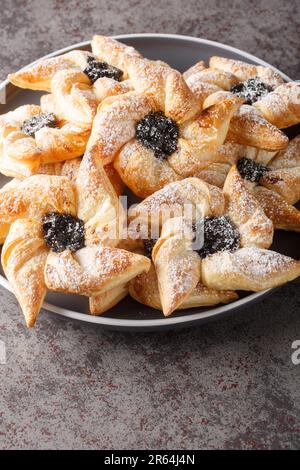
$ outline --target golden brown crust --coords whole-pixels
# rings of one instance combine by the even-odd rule
[[[134,138],[122,147],[121,151],[117,155],[114,162],[114,167],[127,187],[129,187],[134,194],[141,198],[145,198],[164,187],[166,184],[182,179],[175,172],[167,163],[156,158],[152,150],[146,148]]]
[[[197,73],[202,71],[207,68],[206,63],[202,60],[199,61],[184,72],[183,75],[184,79],[186,80],[191,76],[196,74]]]
[[[211,160],[217,152],[220,146],[224,143],[229,127],[230,121],[242,102],[238,97],[231,96],[203,111],[198,118],[181,127],[181,137],[178,142],[178,150],[168,158],[168,162],[174,170],[177,173],[183,177],[191,176],[201,169],[204,163]]]
[[[264,118],[252,106],[244,105],[243,104],[231,120],[228,134],[228,138],[242,145],[257,147],[260,149],[275,151],[281,150],[287,146],[289,141],[287,136]]]
[[[242,105],[233,116],[231,120],[227,137],[230,141],[247,146],[251,146],[270,151],[277,151],[284,148],[288,145],[288,139],[285,134],[263,117],[263,115],[256,109],[248,105]],[[227,91],[219,91],[208,96],[203,104],[204,108],[220,103],[225,99],[228,99],[233,94]]]
[[[199,256],[192,248],[194,234],[192,228],[187,226],[182,218],[174,218],[165,222],[162,228],[161,235],[154,247],[152,253],[152,257],[156,272],[158,281],[158,286],[163,312],[165,316],[169,316],[193,291],[200,280],[200,267],[201,261]]]
[[[10,186],[6,186],[0,190],[0,219],[1,223],[11,223],[20,218],[31,218],[39,220],[47,213],[53,211],[75,215],[76,213],[76,196],[73,186],[68,179],[60,176],[39,175],[35,175],[17,184]]]
[[[128,78],[128,73],[127,69],[126,60],[130,60],[130,58],[141,58],[141,54],[137,50],[130,46],[128,46],[112,38],[101,35],[95,35],[92,40],[91,46],[93,54],[96,56],[99,61],[104,61],[122,70],[124,74],[123,77],[124,79]]]
[[[154,265],[152,264],[150,269],[147,273],[143,273],[138,276],[129,283],[129,294],[137,301],[143,304],[158,310],[162,310],[162,307],[158,287],[158,283]],[[176,310],[179,310],[198,307],[212,306],[221,303],[225,304],[238,299],[237,294],[233,291],[216,290],[207,288],[199,282],[187,299],[184,300],[181,304],[177,306]]]
[[[70,123],[62,121],[57,121],[58,128],[44,127],[37,131],[33,138],[22,131],[22,123],[26,120],[39,115],[44,110],[40,107],[35,105],[25,105],[0,117],[0,170],[4,175],[21,178],[25,178],[40,173],[40,165],[51,163],[56,163],[77,157],[83,154],[89,137],[90,131],[82,129]]]
[[[91,315],[100,315],[104,313],[112,308],[119,303],[122,299],[126,297],[128,293],[128,284],[124,284],[116,287],[111,290],[94,297],[90,297],[89,301],[90,311]]]
[[[278,87],[272,92],[267,95],[260,100],[252,105],[259,110],[268,121],[279,128],[286,128],[298,124],[300,121],[300,84],[295,82],[286,83]]]
[[[249,247],[242,248],[232,253],[228,251],[219,252],[207,257],[202,261],[201,268],[201,278],[203,283],[208,287],[218,289],[256,291],[261,291],[265,289],[272,288],[297,278],[300,274],[300,262],[288,257],[270,250]]]
[[[266,174],[262,176],[260,180],[260,184],[271,190],[275,191],[280,195],[290,204],[295,204],[300,198],[300,167],[293,168],[288,168],[269,170]]]
[[[104,169],[116,193],[119,196],[123,194],[125,189],[125,185],[123,181],[120,177],[116,169],[115,169],[113,164],[112,163],[105,166]]]
[[[237,77],[230,73],[223,71],[210,68],[206,68],[199,70],[198,64],[187,71],[184,76],[188,85],[198,100],[202,108],[207,97],[212,94],[219,91],[224,90],[228,91],[239,81]]]
[[[229,172],[225,181],[223,191],[227,201],[226,213],[239,229],[241,240],[241,246],[265,248],[269,248],[272,243],[273,237],[273,225],[270,219],[266,216],[264,211],[254,196],[247,190],[243,180],[240,175],[236,166],[233,166]]]
[[[286,201],[285,199],[275,192],[261,186],[254,187],[254,194],[269,219],[272,220],[275,229],[280,229],[289,231],[293,231],[300,232],[300,211]]]
[[[291,168],[300,167],[300,134],[293,139],[289,143],[287,147],[283,150],[277,153],[275,157],[270,161],[269,168],[276,170],[276,169]]]
[[[9,81],[15,85],[21,88],[44,91],[51,91],[51,81],[54,75],[59,71],[67,69],[84,70],[87,64],[87,58],[90,53],[86,51],[75,50],[60,56],[42,60],[35,63],[30,67],[17,72],[8,76]]]
[[[98,111],[93,123],[93,127],[88,147],[98,154],[104,165],[112,162],[117,154],[126,143],[135,137],[136,125],[146,114],[156,110],[153,103],[146,97],[135,92],[132,92],[106,99],[99,107]]]
[[[261,78],[264,82],[268,84],[274,88],[284,83],[284,81],[280,74],[273,69],[269,67],[258,66],[241,61],[226,58],[217,56],[210,57],[209,65],[211,68],[224,71],[230,73],[234,74],[240,81],[244,81],[257,76]]]
[[[1,262],[6,276],[19,302],[25,317],[26,323],[28,327],[34,326],[37,317],[46,294],[46,288],[44,280],[44,267],[46,263],[47,255],[48,251],[43,239],[40,223],[34,220],[27,219],[14,222],[7,237],[2,250]]]
[[[149,226],[153,231],[157,232],[164,222],[173,217],[180,217],[185,215],[185,210],[189,211],[187,215],[194,219],[208,215],[219,215],[223,213],[225,208],[225,200],[221,190],[202,181],[198,178],[188,178],[177,182],[171,183],[147,198],[139,204],[128,213],[128,217],[132,230],[139,226],[141,232],[141,236],[147,238]],[[147,230],[147,234],[143,233],[143,230]]]
[[[155,102],[156,107],[162,111],[168,116],[180,123],[184,122],[192,118],[200,112],[200,107],[196,98],[187,85],[182,75],[177,71],[166,64],[159,61],[152,61],[136,57],[127,59],[127,69],[130,77],[130,81],[134,89],[138,92],[148,97]]]
[[[85,237],[87,245],[95,245],[100,242],[112,245],[116,244],[119,237],[119,232],[122,226],[124,218],[124,212],[122,207],[119,203],[118,197],[109,179],[100,159],[92,150],[86,152],[81,162],[77,175],[76,180],[78,215],[85,223]]]
[[[65,251],[61,253],[55,253],[51,252],[48,256],[45,271],[45,281],[48,288],[53,291],[72,293],[90,297],[102,294],[128,282],[137,275],[150,268],[150,261],[146,257],[112,247],[96,246],[98,247],[86,247],[78,251],[74,254],[69,251]]]

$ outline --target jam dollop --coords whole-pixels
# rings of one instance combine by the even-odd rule
[[[177,150],[177,143],[179,135],[179,128],[177,123],[172,119],[166,116],[161,112],[152,112],[144,117],[138,124],[136,130],[136,134],[137,140],[141,142],[146,147],[152,150],[156,158],[162,161],[165,159]]]
[[[245,179],[251,182],[256,182],[258,183],[261,177],[265,175],[268,171],[267,167],[251,159],[244,157],[240,159],[239,159],[237,163],[237,167],[241,176]]]
[[[48,247],[53,251],[57,253],[67,250],[74,252],[84,247],[85,245],[85,233],[84,222],[80,219],[71,215],[63,214],[56,212],[50,212],[43,217],[43,225],[44,239]]]
[[[89,78],[92,83],[95,83],[99,78],[106,77],[113,79],[117,81],[120,81],[123,75],[123,71],[116,67],[112,66],[105,62],[97,61],[93,56],[88,56],[87,61],[87,66],[84,71],[84,72]]]
[[[157,241],[156,239],[145,239],[143,240],[144,246],[145,256],[146,256],[151,259],[152,255],[152,252],[153,248]]]
[[[240,245],[240,235],[238,229],[228,217],[221,215],[223,216],[206,217],[193,228],[196,230],[203,230],[203,245],[201,249],[197,250],[201,258],[204,258],[215,253],[222,251],[234,251],[238,249]]]
[[[36,132],[45,127],[50,127],[52,128],[57,127],[57,123],[55,115],[52,113],[41,113],[39,114],[34,116],[24,121],[21,127],[21,131],[28,135],[32,137],[34,136]]]
[[[259,77],[253,77],[244,82],[240,82],[235,85],[231,88],[231,92],[235,94],[240,97],[244,98],[246,103],[247,104],[251,105],[265,96],[273,90],[271,86],[262,81]]]

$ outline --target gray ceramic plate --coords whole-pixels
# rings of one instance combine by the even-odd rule
[[[87,299],[75,296],[50,293],[47,297],[44,308],[59,315],[78,320],[98,324],[112,329],[125,330],[152,330],[188,326],[205,322],[236,311],[236,314],[243,307],[261,299],[272,292],[272,290],[252,294],[240,293],[240,299],[228,305],[211,308],[203,308],[191,309],[175,313],[169,318],[164,318],[160,312],[137,303],[128,297],[108,313],[102,316],[96,317],[88,315],[88,304]],[[140,34],[136,35],[123,35],[116,38],[138,49],[145,56],[152,59],[160,59],[169,63],[172,67],[183,71],[201,59],[206,60],[213,55],[219,55],[267,66],[271,65],[253,56],[229,46],[207,40],[184,36],[152,34]],[[18,89],[5,81],[0,87],[0,92],[6,87],[6,105],[0,105],[0,114],[25,103],[38,103],[40,95],[36,92]],[[274,249],[299,259],[299,252],[297,235],[293,233],[278,232],[275,237]],[[90,50],[90,42],[83,42],[55,52],[46,57],[51,57],[75,49],[83,49]],[[9,285],[4,277],[0,276],[0,284],[9,290]],[[1,175],[0,182],[1,187],[7,179]],[[285,80],[290,81],[289,77],[283,74]]]

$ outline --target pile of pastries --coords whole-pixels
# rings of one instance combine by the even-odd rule
[[[0,116],[0,172],[12,179],[0,189],[0,241],[2,245],[2,267],[21,306],[28,326],[34,325],[48,290],[89,297],[91,315],[101,315],[129,295],[139,302],[162,311],[167,317],[177,310],[231,302],[238,298],[238,291],[258,291],[280,285],[300,276],[300,261],[270,250],[275,229],[300,232],[300,213],[295,206],[300,198],[300,135],[289,141],[285,129],[300,123],[300,83],[286,83],[274,69],[220,57],[211,57],[208,64],[200,61],[182,74],[164,62],[149,60],[133,48],[108,37],[97,35],[92,40],[92,52],[77,50],[41,61],[8,77],[16,87],[44,92],[39,105],[27,104]],[[138,204],[129,208],[120,203],[120,197],[129,189],[138,199]]]

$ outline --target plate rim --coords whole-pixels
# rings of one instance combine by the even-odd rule
[[[191,314],[184,314],[180,316],[155,319],[141,319],[137,320],[122,318],[114,318],[102,316],[94,316],[61,307],[48,302],[44,302],[42,308],[46,310],[60,315],[64,317],[88,323],[96,324],[101,326],[132,330],[148,330],[155,329],[159,327],[189,326],[193,323],[219,318],[221,314],[232,313],[236,310],[253,303],[267,296],[278,288],[273,288],[251,294],[234,302],[216,307],[206,311],[198,312],[191,308]],[[170,34],[162,33],[134,33],[132,34],[124,34],[111,36],[115,39],[125,40],[131,38],[163,38],[187,41],[213,46],[242,55],[244,57],[261,65],[269,67],[276,71],[287,81],[292,81],[291,78],[271,64],[259,58],[252,54],[232,46],[203,38],[185,35]],[[23,67],[19,70],[24,70],[36,63],[44,59],[54,57],[75,49],[85,47],[90,45],[91,41],[87,40],[57,50],[43,56]],[[10,292],[12,292],[11,286],[5,277],[0,274],[0,285]],[[0,82],[0,91],[11,83],[7,80]],[[22,89],[18,92],[21,93]]]

